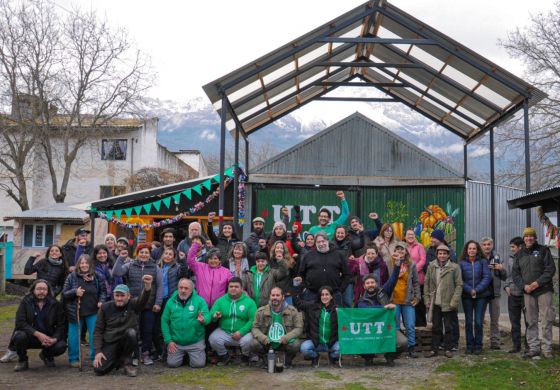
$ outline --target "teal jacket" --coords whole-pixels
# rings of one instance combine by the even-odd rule
[[[317,225],[313,226],[309,229],[309,233],[314,235],[320,232],[324,232],[328,236],[329,240],[333,239],[337,226],[342,225],[346,225],[350,212],[348,203],[346,199],[341,201],[341,211],[340,215],[338,219],[330,223],[324,227]]]
[[[182,346],[191,345],[205,339],[205,326],[211,322],[211,318],[208,307],[203,298],[194,291],[183,306],[178,297],[178,291],[175,291],[171,296],[167,302],[161,320],[161,329],[165,343],[173,342]],[[204,319],[204,325],[198,321],[198,312],[202,312]]]
[[[240,298],[234,301],[231,298],[227,293],[216,300],[211,311],[212,319],[216,312],[221,312],[222,315],[219,321],[219,325],[222,330],[230,334],[232,334],[239,331],[242,337],[243,336],[250,332],[257,308],[253,299],[243,292]]]

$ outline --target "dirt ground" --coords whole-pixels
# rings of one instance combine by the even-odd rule
[[[402,357],[396,361],[395,367],[385,367],[383,358],[376,359],[374,367],[364,367],[363,361],[360,357],[344,356],[342,369],[328,366],[327,358],[323,356],[318,370],[311,368],[309,362],[303,361],[300,356],[296,359],[294,368],[277,374],[268,374],[265,370],[233,364],[226,367],[209,366],[203,369],[195,370],[185,366],[175,369],[168,369],[161,361],[152,366],[140,366],[138,378],[129,378],[124,376],[122,370],[113,372],[105,377],[96,377],[89,362],[84,363],[83,371],[69,368],[66,354],[56,358],[57,368],[45,368],[38,356],[38,351],[32,350],[30,354],[30,369],[22,373],[13,373],[14,363],[0,364],[0,389],[32,389],[38,386],[42,389],[96,389],[136,387],[155,389],[172,388],[176,387],[198,389],[228,388],[247,389],[285,388],[296,389],[426,389],[453,388],[453,379],[448,373],[436,371],[437,367],[450,359],[444,357],[411,359],[407,357]],[[0,308],[0,353],[4,353],[12,331],[16,303],[3,304]],[[479,357],[464,355],[461,351],[452,359],[468,365],[488,358],[483,355]],[[83,354],[87,355],[87,348],[82,348]],[[504,345],[503,350],[507,349],[509,345]]]

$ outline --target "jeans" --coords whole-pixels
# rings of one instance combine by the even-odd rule
[[[87,329],[88,333],[88,338],[90,349],[89,358],[92,362],[95,356],[93,337],[97,314],[94,314],[80,318],[80,323],[76,322],[68,322],[68,359],[70,363],[75,362],[79,360],[80,346],[80,329]]]
[[[328,344],[319,344],[315,346],[312,340],[305,340],[300,347],[300,351],[303,355],[305,359],[313,359],[319,357],[318,353],[323,352],[329,352],[329,357],[334,360],[334,359],[338,359],[339,355],[339,343],[338,341],[333,344],[332,348],[329,349]]]
[[[347,287],[342,295],[343,307],[346,308],[352,308],[353,306],[354,292],[354,286],[351,282]]]
[[[404,320],[404,324],[408,343],[408,347],[414,347],[416,343],[415,338],[415,307],[411,305],[404,305],[397,304],[395,310],[396,321],[396,325],[397,329],[400,329],[401,313]]]
[[[155,327],[156,315],[151,309],[147,309],[142,311],[140,315],[140,331],[142,342],[142,352],[150,352],[152,346],[154,327]]]
[[[483,335],[483,323],[486,306],[488,302],[487,298],[475,298],[463,297],[462,301],[465,317],[465,329],[467,348],[469,350],[478,349],[482,349]],[[473,320],[474,322],[474,333],[473,330]]]

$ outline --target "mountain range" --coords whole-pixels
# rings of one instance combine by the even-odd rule
[[[296,144],[356,111],[360,112],[441,160],[459,172],[463,172],[463,143],[460,138],[426,118],[401,104],[393,103],[382,104],[358,103],[313,102],[263,128],[250,136],[250,149],[254,150],[263,144],[272,145],[272,151],[278,153]],[[205,97],[197,97],[182,103],[168,100],[151,99],[147,103],[148,115],[159,118],[158,142],[173,152],[182,149],[193,150],[200,150],[204,157],[217,156],[219,149],[220,117]],[[469,176],[475,179],[487,179],[489,149],[484,138],[476,144],[469,146]],[[229,150],[233,150],[233,138],[227,135],[226,146]]]

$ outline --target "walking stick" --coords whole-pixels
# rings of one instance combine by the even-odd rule
[[[80,311],[80,309],[81,297],[77,297],[77,312],[78,332],[78,338],[80,338],[81,330]],[[80,339],[78,341],[78,348],[79,368],[80,373],[82,370],[82,359],[81,346]]]

